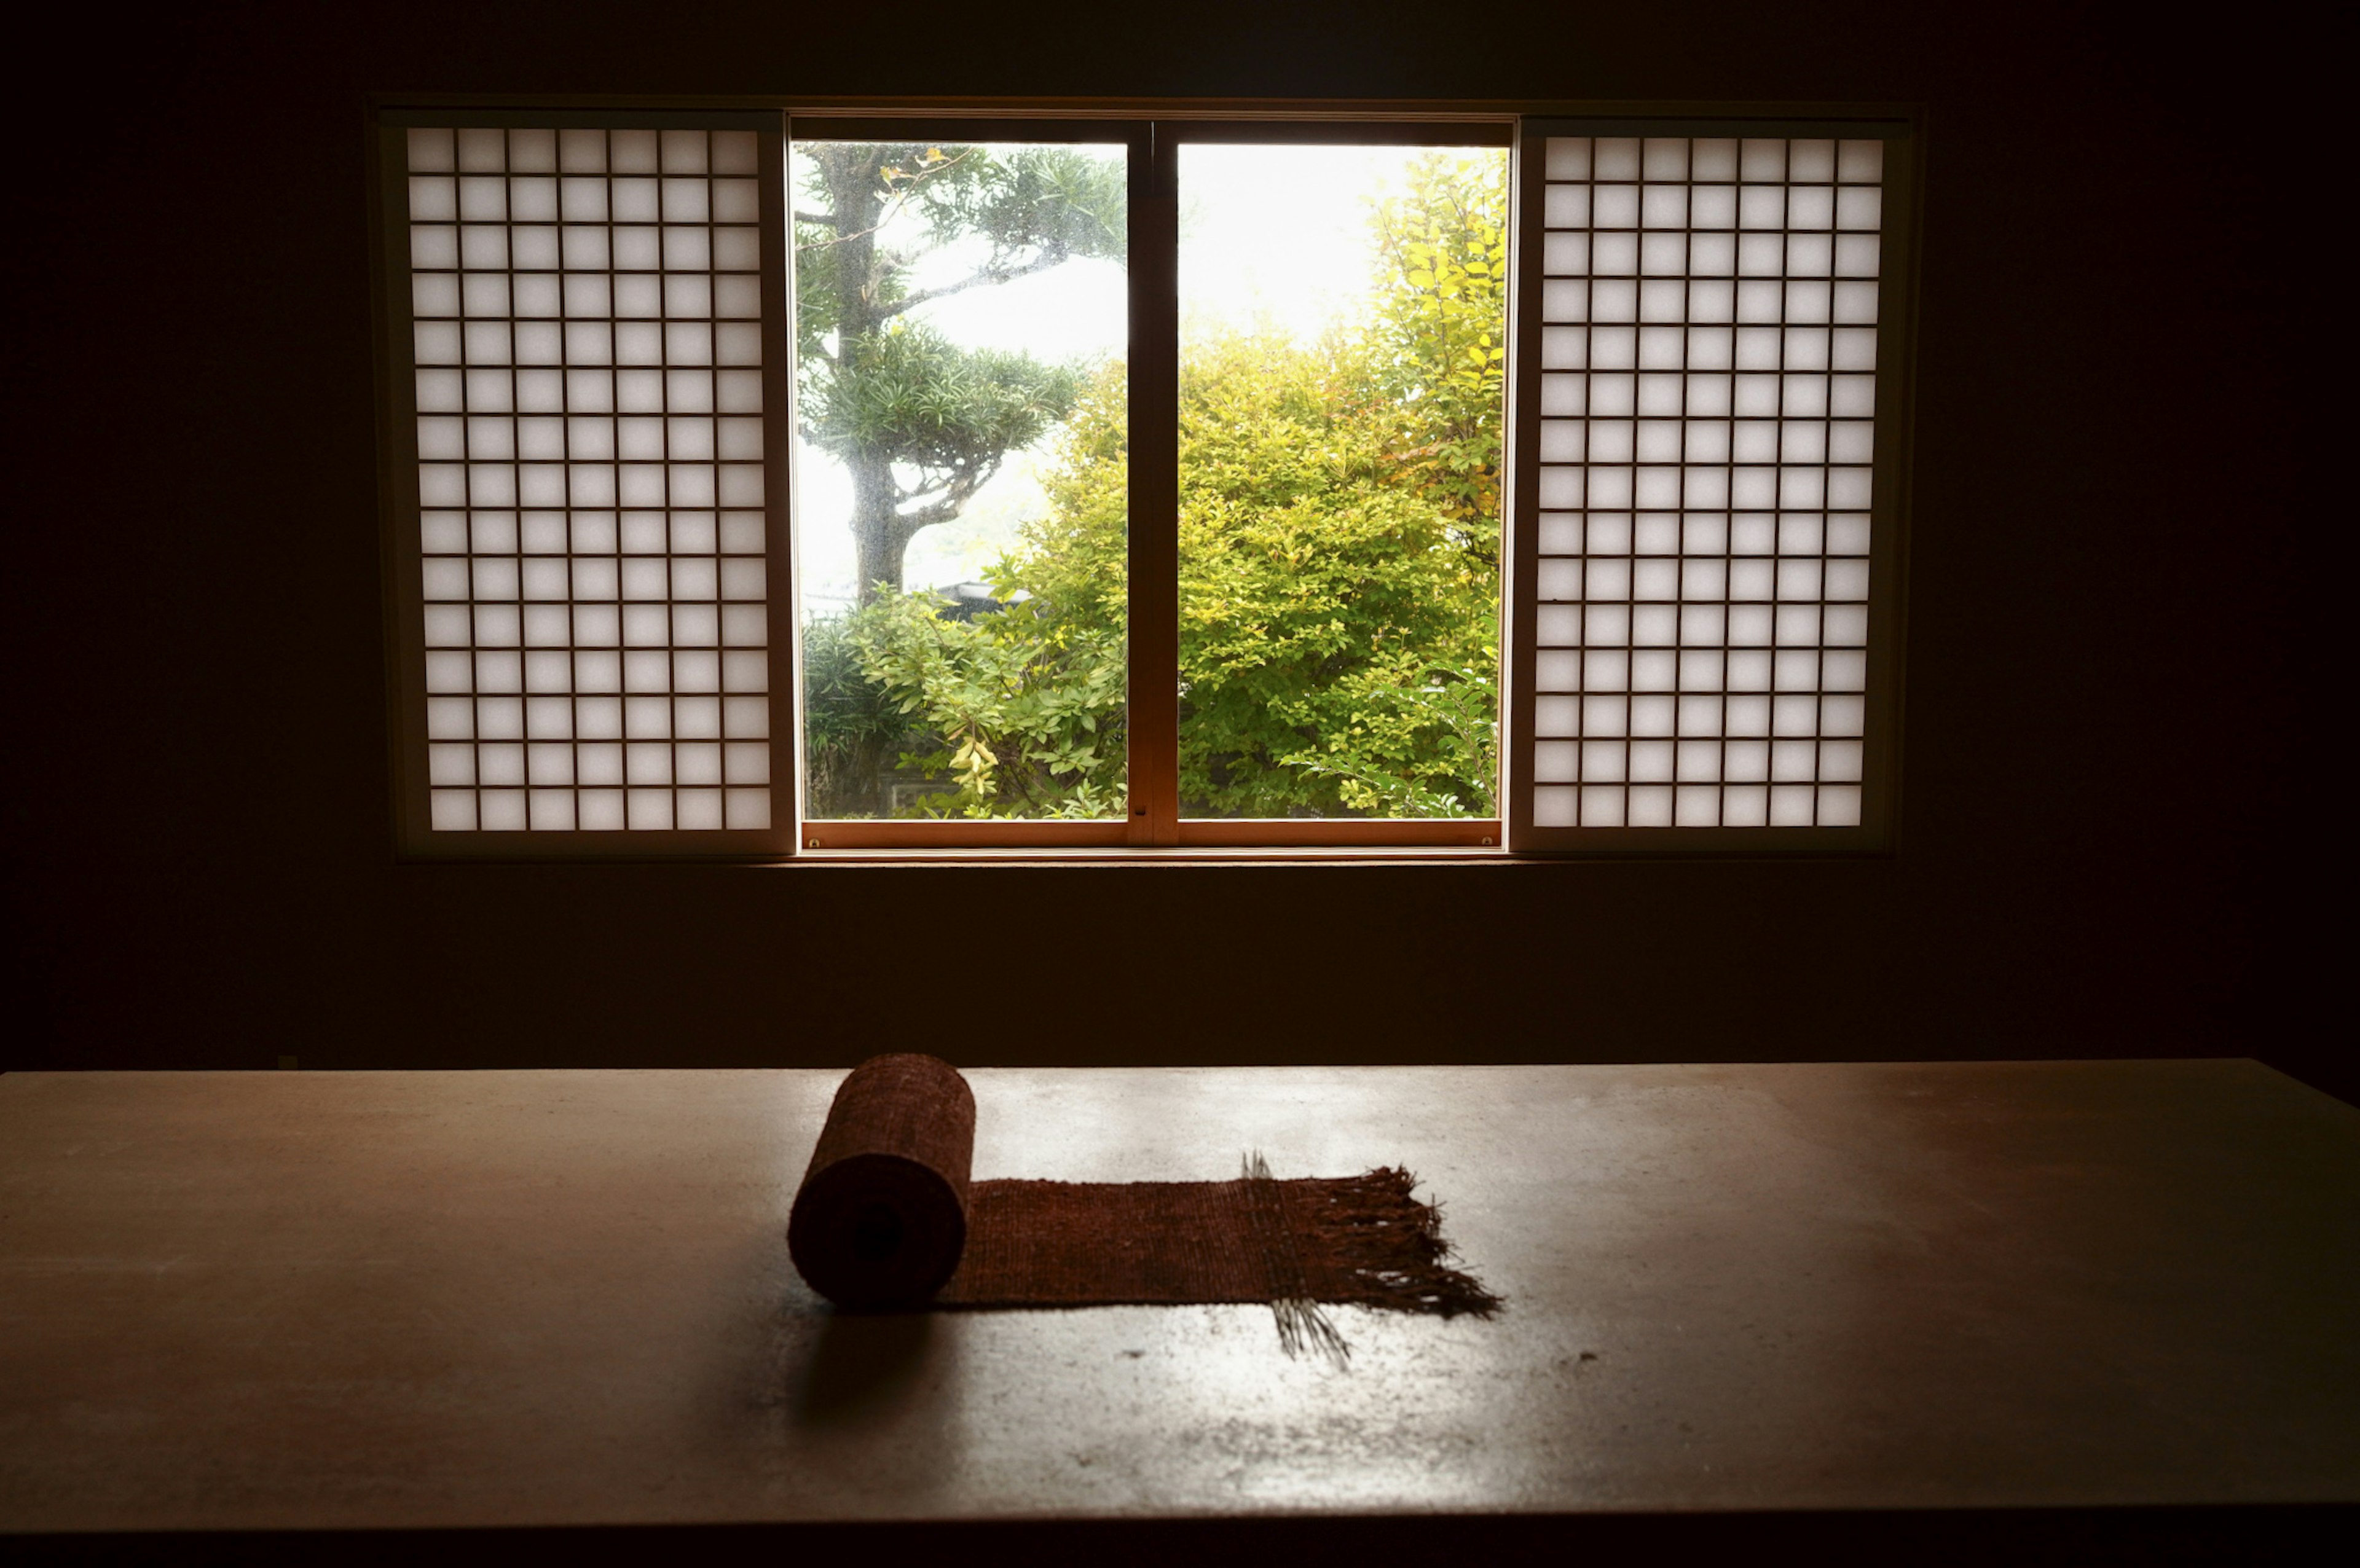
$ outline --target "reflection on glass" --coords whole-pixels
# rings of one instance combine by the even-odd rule
[[[1501,463],[1505,359],[1506,158],[1501,149],[1196,145],[1180,148],[1180,790],[1184,818],[1472,818],[1496,815]]]
[[[812,818],[1119,818],[1126,815],[1126,150],[1122,146],[799,142],[792,148],[798,386],[796,528],[803,659],[806,814]]]

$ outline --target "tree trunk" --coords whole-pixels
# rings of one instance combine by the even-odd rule
[[[904,736],[864,738],[812,757],[807,777],[809,815],[814,821],[881,817],[890,814],[890,786]]]
[[[880,158],[876,148],[850,145],[822,146],[814,149],[828,191],[837,262],[835,319],[839,359],[877,331],[882,319],[874,298],[885,274],[877,256],[877,230],[885,211]],[[876,601],[881,583],[889,593],[901,591],[907,545],[915,531],[900,515],[901,494],[892,474],[890,454],[878,449],[839,451],[852,481],[853,501],[850,527],[855,539],[858,604],[865,608]]]
[[[856,548],[859,607],[867,608],[881,593],[895,593],[902,591],[906,550],[912,533],[898,514],[899,492],[891,474],[890,461],[884,454],[863,451],[845,455],[854,488],[851,524]]]

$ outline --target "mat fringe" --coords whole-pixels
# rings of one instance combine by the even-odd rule
[[[1278,1298],[1271,1302],[1282,1350],[1292,1359],[1313,1353],[1339,1371],[1349,1371],[1351,1353],[1349,1343],[1317,1302],[1298,1298]]]
[[[1444,1262],[1454,1251],[1440,1233],[1440,1202],[1421,1203],[1411,1196],[1418,1181],[1407,1170],[1384,1166],[1350,1178],[1311,1178],[1278,1182],[1259,1149],[1241,1158],[1241,1180],[1285,1187],[1287,1209],[1308,1224],[1289,1238],[1312,1257],[1304,1258],[1290,1247],[1286,1272],[1302,1280],[1299,1294],[1291,1290],[1271,1301],[1282,1346],[1290,1357],[1315,1352],[1342,1369],[1349,1364],[1349,1345],[1322,1309],[1323,1304],[1347,1304],[1450,1317],[1463,1313],[1489,1318],[1504,1303],[1470,1275]]]

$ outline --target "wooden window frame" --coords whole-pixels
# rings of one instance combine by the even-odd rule
[[[1130,637],[1128,719],[1131,817],[1107,822],[802,821],[803,849],[956,852],[983,848],[1154,849],[1342,846],[1372,848],[1497,846],[1502,835],[1501,819],[1192,819],[1182,816],[1178,798],[1178,437],[1177,156],[1187,143],[1511,146],[1512,121],[1444,114],[1364,119],[1329,115],[1286,118],[1115,114],[1044,118],[797,111],[787,119],[788,147],[798,139],[884,140],[905,136],[948,143],[1091,141],[1126,145],[1131,172],[1127,276],[1130,320],[1128,556]]]
[[[372,212],[391,765],[397,845],[405,859],[792,861],[1080,859],[1306,861],[1796,856],[1843,858],[1890,855],[1897,826],[1920,113],[1910,104],[1491,102],[821,98],[655,101],[403,94],[372,101]],[[764,356],[773,825],[770,831],[428,832],[424,825],[424,724],[415,431],[401,225],[388,221],[400,136],[414,125],[759,128],[762,147],[765,320],[786,352]],[[1869,646],[1870,692],[1863,823],[1857,828],[1548,829],[1532,823],[1533,642],[1524,625],[1535,562],[1537,368],[1539,223],[1524,221],[1540,173],[1527,148],[1547,135],[1877,136],[1889,143],[1879,358]],[[797,135],[898,136],[919,131],[937,139],[1124,141],[1131,149],[1131,247],[1130,744],[1133,814],[1128,822],[804,821],[799,589],[793,571],[791,236],[786,220],[786,162]],[[1509,358],[1503,482],[1499,818],[1184,820],[1177,795],[1177,147],[1192,141],[1506,146],[1510,155]]]

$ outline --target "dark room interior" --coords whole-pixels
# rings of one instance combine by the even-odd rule
[[[2349,1041],[2327,1010],[2335,895],[2311,893],[2330,727],[2315,712],[2337,502],[2303,385],[2332,319],[2289,242],[2333,221],[2315,70],[2325,14],[2263,6],[2191,25],[2155,8],[1896,4],[1414,5],[977,7],[511,3],[332,8],[268,1],[173,15],[50,12],[34,23],[16,115],[34,191],[10,251],[17,522],[8,591],[16,1014],[0,1062],[9,1074],[186,1070],[833,1069],[907,1049],[983,1069],[1969,1063],[2250,1058],[2327,1096],[2360,1097]],[[1898,824],[1889,855],[1230,863],[437,864],[395,849],[368,247],[371,97],[411,93],[774,105],[834,96],[1907,105],[1924,140]],[[999,948],[973,985],[912,986],[910,954],[955,939]],[[2311,1258],[2307,1312],[2354,1297],[2349,1217],[2317,1221],[2345,1250]],[[2347,1401],[2326,1471],[2360,1493],[2360,1439]],[[2340,1124],[2310,1170],[2348,1179],[2356,1136]],[[0,1479],[0,1529],[37,1515]],[[2321,1388],[2360,1390],[2348,1345]]]
[[[139,41],[82,36],[62,60],[114,49],[104,108],[75,110],[82,152],[38,176],[47,245],[19,253],[33,332],[17,352],[34,519],[14,586],[21,733],[43,738],[14,777],[26,992],[12,1067],[407,1067],[847,1064],[864,1053],[907,908],[985,909],[1008,929],[1048,931],[1072,1011],[1121,1021],[1123,1060],[1156,1063],[1890,1060],[2248,1054],[2349,1097],[2352,1068],[2306,1005],[2322,932],[2299,889],[2312,852],[2271,840],[2296,822],[2323,726],[2302,723],[2306,587],[2322,582],[2324,479],[2301,460],[2303,299],[2265,237],[2300,208],[2300,118],[2263,94],[2300,66],[2293,38],[2158,37],[2107,10],[1502,6],[1436,40],[1408,7],[1362,6],[1343,28],[1308,8],[1207,7],[1183,27],[1083,8],[1020,7],[1004,31],[894,26],[880,49],[855,13],[789,6],[692,8],[653,31],[595,8],[514,5],[365,16],[249,6]],[[1896,853],[1880,860],[1234,869],[476,868],[394,864],[390,841],[363,180],[365,94],[402,91],[633,95],[863,93],[1917,103],[1928,117],[1903,781]],[[1442,955],[1495,976],[1486,1017],[1439,1013],[1415,991],[1328,983],[1373,951]],[[1051,1028],[1000,1030],[994,1062],[1098,1062]],[[1190,982],[1150,1008],[1128,1004],[1140,954],[1185,955]],[[153,367],[126,408],[124,369]]]

